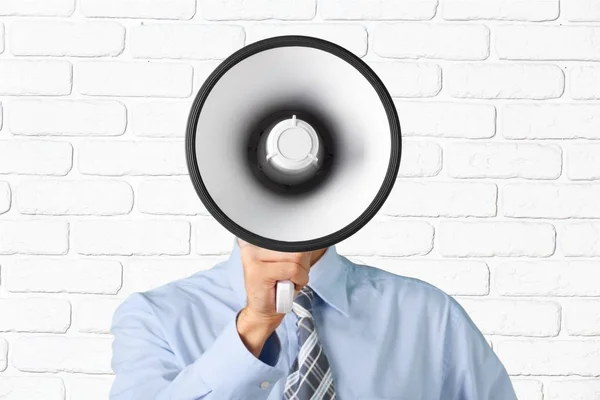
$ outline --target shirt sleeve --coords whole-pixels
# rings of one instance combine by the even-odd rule
[[[265,363],[248,351],[237,332],[235,315],[207,350],[195,362],[186,366],[182,365],[165,338],[161,324],[153,312],[152,305],[143,294],[136,293],[128,298],[115,312],[111,331],[114,336],[112,364],[115,378],[110,394],[110,400],[167,400],[192,400],[267,399],[275,382],[285,375],[283,371]],[[272,347],[266,351],[272,361],[273,352],[278,352],[279,348]],[[276,346],[279,340],[271,340],[270,346]]]
[[[442,395],[444,400],[517,400],[509,375],[500,361],[482,334],[465,311],[456,301],[452,301],[446,335],[444,355],[444,365]]]

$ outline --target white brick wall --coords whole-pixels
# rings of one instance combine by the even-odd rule
[[[9,388],[10,399],[21,400],[65,400],[65,386],[61,378],[53,377],[37,377],[33,376],[0,376],[0,383],[1,387]]]
[[[196,5],[194,0],[149,0],[142,2],[135,0],[81,0],[79,5],[81,14],[86,17],[132,18],[188,20],[196,13]]]
[[[87,377],[78,375],[74,375],[73,377],[68,377],[65,382],[66,387],[69,394],[69,400],[103,400],[108,399],[111,384],[113,380],[112,377],[94,376]]]
[[[125,40],[125,28],[119,24],[111,22],[66,22],[44,21],[18,21],[12,24],[8,37],[10,38],[9,47],[12,54],[27,56],[78,56],[83,57],[106,56],[115,56],[123,52]]]
[[[111,382],[109,330],[113,311],[129,293],[148,290],[226,260],[232,237],[203,208],[187,176],[183,138],[192,97],[220,61],[246,44],[277,34],[313,35],[338,43],[364,59],[381,77],[395,100],[404,137],[399,179],[382,211],[363,230],[337,246],[339,251],[356,261],[430,282],[455,297],[464,306],[507,367],[520,400],[600,400],[600,66],[600,3],[596,0],[301,0],[291,2],[258,0],[0,0],[0,398],[11,400],[106,400]]]
[[[65,299],[32,298],[18,298],[0,299],[0,313],[3,317],[0,323],[0,332],[34,332],[65,333],[70,326],[71,310],[69,301]]]
[[[382,24],[375,29],[373,39],[373,51],[379,56],[389,58],[407,58],[411,59],[423,58],[459,60],[485,60],[489,55],[489,42],[490,32],[486,25],[442,24],[406,22],[404,23],[394,23]],[[397,40],[401,38],[408,38],[412,40]]]
[[[75,9],[75,0],[30,0],[26,1],[16,0],[5,0],[0,5],[0,15],[5,16],[48,16],[67,17],[71,15]]]
[[[153,59],[173,58],[178,59],[222,59],[243,46],[245,37],[243,27],[231,25],[199,25],[149,24],[134,27],[131,31],[130,46],[131,55],[136,58]]]
[[[562,71],[559,67],[552,65],[543,65],[513,64],[509,65],[481,63],[483,64],[454,64],[445,69],[444,88],[450,96],[458,98],[503,99],[548,99],[560,97],[564,89],[564,76]]]
[[[556,19],[559,14],[559,0],[530,0],[526,1],[518,0],[490,0],[486,1],[470,0],[447,0],[442,3],[443,7],[442,15],[444,19],[451,20],[504,20],[527,21],[550,21]]]
[[[114,101],[94,101],[48,100],[44,101],[36,100],[20,100],[10,104],[11,108],[9,128],[14,135],[54,135],[75,136],[79,135],[118,136],[124,133],[127,121],[126,114],[126,107],[122,103]]]
[[[56,96],[67,95],[71,93],[72,81],[72,66],[70,62],[59,60],[35,60],[16,58],[14,59],[4,59],[0,60],[0,95],[17,96],[31,95],[50,96]]]
[[[4,371],[7,367],[8,357],[8,344],[6,340],[4,339],[0,339],[0,371]]]
[[[71,372],[105,374],[111,372],[110,363],[110,347],[112,340],[108,337],[74,337],[42,335],[23,337],[15,340],[13,352],[13,366],[18,370],[24,372]]]
[[[187,97],[191,95],[193,70],[191,65],[182,63],[168,63],[164,62],[150,63],[140,61],[136,62],[110,61],[87,61],[79,64],[75,79],[75,83],[80,93],[84,95],[148,97]]]
[[[6,280],[4,284],[7,291],[18,293],[63,293],[116,294],[122,285],[122,267],[120,262],[112,260],[90,259],[46,258],[10,259],[3,263],[3,274]]]
[[[600,82],[598,78],[600,74],[600,68],[589,66],[591,67],[575,67],[571,72],[571,96],[575,99],[581,100],[592,99],[598,99],[600,96]]]

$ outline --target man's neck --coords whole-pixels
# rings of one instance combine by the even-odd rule
[[[328,249],[324,248],[326,249],[321,249],[313,251],[312,251],[310,264],[311,266],[312,267],[323,255],[326,251]]]

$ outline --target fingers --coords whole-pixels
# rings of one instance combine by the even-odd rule
[[[262,248],[254,245],[239,238],[237,238],[244,263],[248,282],[262,282],[268,286],[273,286],[277,281],[288,280],[294,283],[296,293],[306,286],[309,280],[310,263],[312,252],[303,252],[299,253],[274,251]]]
[[[285,280],[290,280],[296,285],[303,287],[307,284],[309,279],[309,275],[307,271],[299,265],[294,263],[289,263],[279,262],[270,265],[266,274],[268,278],[276,281]]]

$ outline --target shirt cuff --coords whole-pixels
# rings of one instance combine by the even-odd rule
[[[243,343],[237,330],[236,317],[225,328],[212,345],[193,365],[206,385],[211,388],[212,395],[220,399],[244,399],[249,398],[258,400],[267,399],[274,384],[284,376],[285,372],[260,360],[251,353]],[[276,343],[271,343],[267,353],[278,349],[274,347]],[[269,354],[265,359],[274,356]]]

